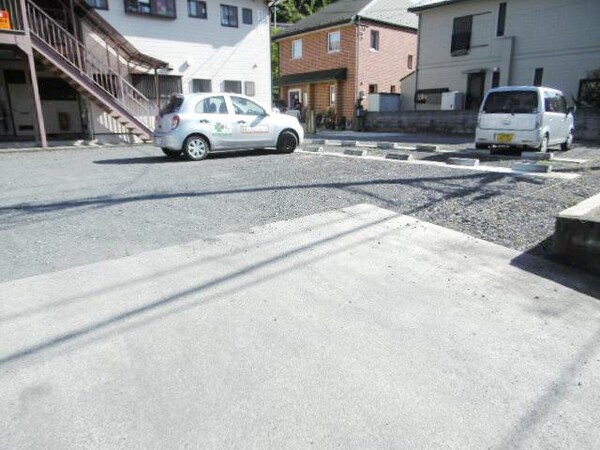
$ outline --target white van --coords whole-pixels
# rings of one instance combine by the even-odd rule
[[[549,146],[560,145],[562,150],[568,150],[573,142],[574,123],[573,114],[574,108],[568,108],[564,95],[558,90],[543,87],[527,86],[509,86],[490,89],[486,95],[479,112],[476,131],[475,144],[477,148],[488,148],[492,145],[532,148],[545,153]]]

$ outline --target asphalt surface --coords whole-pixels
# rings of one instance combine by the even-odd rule
[[[149,147],[95,148],[41,152],[7,153],[0,155],[0,239],[3,256],[0,261],[0,281],[35,275],[234,231],[242,231],[257,225],[363,203],[369,203],[469,234],[514,249],[546,256],[550,250],[555,217],[558,212],[600,191],[600,165],[597,159],[578,169],[582,176],[574,180],[549,180],[446,168],[304,154],[280,155],[273,152],[253,152],[211,157],[202,163],[166,159],[158,149]]]

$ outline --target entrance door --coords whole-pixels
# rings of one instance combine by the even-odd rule
[[[468,75],[467,86],[466,109],[471,110],[478,110],[483,100],[484,95],[485,77],[485,72],[469,73]]]
[[[289,91],[288,96],[288,109],[294,109],[297,102],[301,102],[301,90],[299,89],[294,89]]]
[[[26,84],[8,84],[8,90],[10,98],[11,109],[15,130],[17,136],[35,136],[35,125],[36,119],[31,98],[31,88]]]

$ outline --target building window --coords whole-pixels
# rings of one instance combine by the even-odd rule
[[[371,50],[379,51],[379,31],[377,30],[371,30]]]
[[[303,55],[303,41],[301,40],[296,40],[292,42],[292,59],[301,59]]]
[[[176,11],[175,0],[125,0],[125,9],[126,13],[148,15],[169,18],[176,18]]]
[[[221,25],[228,27],[238,27],[238,8],[235,6],[225,5],[221,5]]]
[[[160,75],[158,76],[159,86],[159,94],[161,99],[168,99],[173,94],[179,93],[180,94],[183,92],[182,87],[182,81],[180,76]],[[146,98],[156,100],[156,91],[155,76],[148,74],[132,74],[131,77],[133,86],[143,94]]]
[[[542,86],[543,78],[543,68],[536,68],[534,74],[534,78],[533,85],[536,86]]]
[[[410,70],[414,69],[413,68],[413,55],[410,55],[410,53],[407,57],[407,68]]]
[[[369,94],[374,94],[378,92],[378,85],[376,84],[370,84],[369,87]]]
[[[188,13],[189,17],[192,17],[206,19],[207,17],[207,10],[206,1],[188,0]]]
[[[97,9],[108,10],[108,0],[86,0],[86,3],[91,7]]]
[[[212,90],[212,84],[210,79],[193,79],[192,82],[192,93],[198,93],[211,92]]]
[[[391,85],[390,88],[390,93],[396,93],[396,87],[395,85]]]
[[[253,14],[252,9],[246,8],[242,8],[242,14],[243,24],[247,24],[251,25],[253,22]]]
[[[469,54],[470,47],[472,26],[473,17],[471,16],[456,17],[453,22],[453,29],[451,45],[451,55],[454,56]]]
[[[339,52],[341,48],[341,36],[340,31],[338,31],[334,32],[328,33],[328,52],[332,53],[333,52]]]
[[[244,84],[244,91],[245,95],[251,97],[255,96],[255,82],[251,81],[246,81]]]
[[[333,106],[334,105],[336,104],[337,88],[337,86],[335,85],[330,85],[329,90],[329,105]]]
[[[241,81],[228,80],[224,80],[224,92],[229,93],[235,93],[242,94],[242,85]]]
[[[492,88],[499,87],[500,83],[500,72],[497,70],[492,73],[492,84],[491,86]]]
[[[504,36],[505,29],[506,11],[506,3],[504,2],[499,4],[499,9],[498,14],[497,29],[496,36],[501,37],[499,36]]]

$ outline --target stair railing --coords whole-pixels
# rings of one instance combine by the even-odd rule
[[[79,40],[30,0],[27,0],[26,6],[30,30],[31,34],[40,39],[57,53],[63,60],[69,64],[136,118],[150,129],[153,128],[157,106],[147,98],[121,75],[107,64],[90,53]]]

